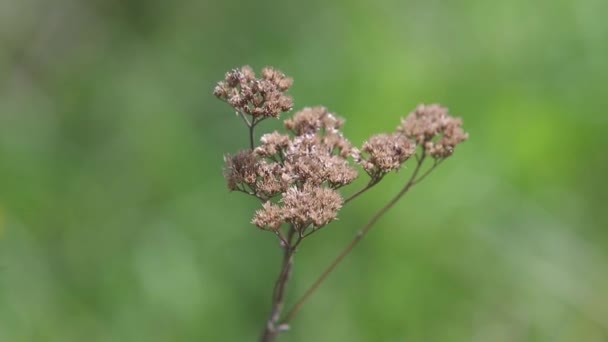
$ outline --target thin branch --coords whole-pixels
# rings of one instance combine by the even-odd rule
[[[370,189],[374,186],[379,183],[383,176],[379,176],[381,177],[372,178],[365,187],[361,189],[344,200],[343,205],[345,205],[349,202],[353,200]]]
[[[269,199],[270,198],[263,197],[254,192],[251,192],[243,188],[239,187],[236,187],[234,191],[242,192],[243,193],[256,198],[262,203],[263,203]]]
[[[413,182],[414,185],[420,182],[427,176],[438,166],[446,159],[444,158],[442,159],[434,159],[434,162],[432,166],[424,173],[417,179],[416,178]]]
[[[320,230],[321,229],[316,229],[314,228],[307,233],[303,234],[302,239],[303,239],[310,236],[311,235]]]
[[[255,118],[252,123],[249,127],[249,132],[250,148],[253,152],[254,148],[254,133],[255,123],[256,125]]]
[[[252,123],[250,122],[242,111],[237,111],[237,113],[244,121],[248,127],[251,127],[252,125]]]
[[[318,278],[298,300],[287,314],[281,324],[288,324],[297,314],[308,299],[352,250],[361,240],[374,226],[380,218],[394,206],[409,190],[415,183],[418,174],[425,159],[426,155],[423,153],[421,157],[418,160],[417,165],[411,176],[406,184],[395,197],[392,198],[383,208],[378,211],[366,225],[358,232],[354,238],[322,273]],[[431,171],[429,171],[416,181],[420,181]],[[432,170],[437,165],[435,165],[430,169]]]
[[[281,242],[282,249],[283,248],[285,248],[289,246],[289,244],[288,242],[281,231],[279,230],[277,230],[276,233],[277,236]]]
[[[277,335],[282,331],[281,326],[277,324],[280,318],[283,307],[287,284],[290,278],[293,265],[293,257],[298,246],[302,238],[300,236],[292,246],[293,237],[295,236],[296,228],[292,225],[291,225],[286,239],[285,240],[283,262],[280,273],[275,283],[273,294],[271,313],[261,337],[261,342],[271,342],[275,340]]]

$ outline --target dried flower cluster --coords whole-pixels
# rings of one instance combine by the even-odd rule
[[[319,228],[326,225],[335,219],[338,211],[342,206],[343,200],[339,193],[329,188],[323,187],[317,187],[307,183],[301,188],[294,186],[290,187],[283,195],[281,200],[282,206],[277,205],[270,202],[264,203],[263,208],[257,211],[252,221],[257,226],[261,228],[268,228],[272,230],[278,229],[283,222],[292,224],[299,230],[312,225],[313,228]]]
[[[399,170],[404,162],[415,153],[416,145],[404,135],[396,133],[391,134],[381,134],[373,136],[363,144],[362,151],[366,153],[369,157],[366,159],[358,155],[357,160],[368,174],[373,178],[381,177],[385,174],[393,170]]]
[[[291,135],[275,132],[263,135],[260,140],[260,145],[251,150],[246,150],[225,158],[226,165],[224,173],[229,189],[244,192],[257,197],[264,202],[262,208],[255,213],[252,223],[260,228],[276,231],[285,223],[292,224],[301,232],[309,227],[320,228],[335,219],[343,200],[337,190],[357,179],[358,173],[351,163],[350,156],[376,182],[389,172],[399,170],[408,159],[415,154],[417,145],[423,146],[425,153],[435,158],[445,158],[452,154],[455,146],[468,138],[461,127],[461,120],[448,115],[447,109],[438,105],[421,105],[404,120],[395,133],[375,135],[365,142],[361,149],[354,148],[340,131],[345,119],[336,116],[323,107],[305,107],[283,123]],[[213,94],[225,100],[238,111],[257,117],[278,117],[281,112],[289,111],[292,106],[292,99],[284,93],[292,86],[292,79],[272,68],[263,68],[262,79],[256,79],[252,69],[246,66],[227,73],[224,81],[219,82]],[[275,204],[270,200],[280,195]]]
[[[237,111],[249,129],[249,149],[225,157],[224,175],[230,190],[243,192],[260,200],[263,206],[256,211],[251,222],[261,229],[274,232],[280,240],[284,253],[282,268],[274,288],[271,316],[264,327],[261,342],[273,342],[281,331],[285,331],[288,323],[315,289],[373,226],[410,188],[428,175],[440,162],[452,155],[456,146],[469,138],[462,128],[461,119],[450,116],[447,109],[438,105],[420,105],[403,120],[395,132],[371,136],[360,149],[352,146],[341,131],[345,120],[333,114],[324,107],[305,107],[283,122],[288,133],[274,132],[262,135],[258,144],[255,143],[254,130],[257,124],[267,118],[279,118],[280,114],[291,110],[294,102],[286,93],[293,83],[292,79],[272,68],[262,69],[262,78],[257,78],[251,67],[245,66],[228,72],[215,88],[214,95],[225,101]],[[416,159],[415,167],[404,187],[373,217],[296,303],[286,316],[281,320],[285,289],[292,268],[294,254],[303,239],[335,220],[339,211],[345,204],[371,188],[392,171],[399,171],[409,159]],[[368,174],[369,180],[366,186],[345,199],[340,192],[342,187],[352,183],[358,177],[357,164]],[[421,172],[423,164],[429,157],[435,161],[426,171]]]
[[[408,117],[402,121],[401,125],[398,127],[398,131],[404,134],[409,138],[414,140],[418,144],[424,147],[426,153],[436,158],[446,158],[452,154],[456,145],[468,139],[468,135],[462,128],[462,119],[451,117],[448,113],[448,109],[436,104],[431,105],[419,105],[414,112],[410,113]]]
[[[292,224],[302,231],[309,227],[319,228],[334,220],[342,204],[342,198],[337,189],[352,182],[358,175],[357,170],[350,165],[348,158],[354,149],[339,130],[344,120],[329,113],[325,107],[304,108],[284,124],[294,135],[285,135],[275,132],[263,135],[260,140],[261,144],[252,151],[242,151],[235,155],[226,157],[225,177],[230,189],[246,192],[266,201],[261,209],[257,211],[252,221],[259,228],[274,230],[279,229],[282,223]],[[276,205],[268,200],[280,194],[281,198]]]
[[[272,68],[264,68],[262,71],[262,79],[257,79],[253,70],[249,66],[245,66],[239,69],[235,69],[227,73],[224,81],[219,82],[214,91],[215,96],[225,101],[234,108],[237,112],[248,114],[255,118],[260,118],[269,117],[278,118],[281,113],[291,111],[293,104],[292,98],[283,94],[293,85],[293,80],[279,71]]]

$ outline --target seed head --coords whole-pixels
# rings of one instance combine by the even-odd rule
[[[420,105],[404,119],[403,118],[401,124],[396,131],[403,133],[409,138],[415,141],[424,148],[427,154],[435,158],[444,158],[448,157],[453,153],[455,146],[467,140],[469,135],[462,128],[462,119],[449,116],[448,109],[436,104],[430,105]]]
[[[381,175],[385,174],[393,170],[399,170],[402,164],[414,154],[416,146],[415,143],[402,134],[398,133],[392,134],[381,134],[373,136],[363,144],[362,151],[367,157],[365,158],[360,155],[358,161],[370,176]]]
[[[245,66],[239,69],[234,69],[227,73],[224,80],[219,82],[213,92],[215,96],[225,101],[238,112],[250,115],[255,118],[270,117],[278,118],[281,113],[290,111],[293,106],[293,99],[284,93],[293,85],[293,80],[277,70],[269,67],[263,69],[261,79],[257,79],[253,70],[249,66]]]

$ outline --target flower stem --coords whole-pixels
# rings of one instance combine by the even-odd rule
[[[380,178],[372,178],[365,187],[361,189],[344,200],[343,205],[345,205],[349,202],[353,200],[374,186],[379,183],[382,178],[383,177],[378,177]]]
[[[249,132],[250,144],[250,148],[253,152],[254,146],[254,131],[255,125],[253,124],[249,126]]]
[[[270,316],[266,323],[265,327],[260,340],[262,342],[274,342],[279,333],[283,331],[280,324],[278,324],[284,304],[286,289],[287,284],[289,280],[293,266],[294,256],[296,249],[301,239],[299,236],[295,243],[293,243],[293,239],[296,232],[295,226],[291,225],[287,238],[284,242],[284,250],[283,263],[273,291],[272,307]]]

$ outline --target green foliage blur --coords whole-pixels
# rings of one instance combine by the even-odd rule
[[[229,107],[212,96],[213,86],[228,70],[248,63],[257,70],[272,64],[296,80],[291,92],[297,108],[322,104],[346,119],[345,134],[358,146],[371,134],[392,130],[419,103],[442,103],[463,120],[471,139],[391,211],[317,292],[280,341],[608,341],[608,155],[607,150],[608,2],[604,0],[421,1],[320,1],[0,0],[0,341],[256,341],[268,314],[273,283],[282,257],[274,235],[256,229],[248,222],[259,203],[238,193],[229,193],[222,177],[223,154],[247,147],[247,130]],[[402,185],[412,168],[393,175],[340,212],[340,219],[303,244],[297,256],[288,302],[293,302],[345,243]],[[257,132],[278,129],[282,123],[265,121]]]

